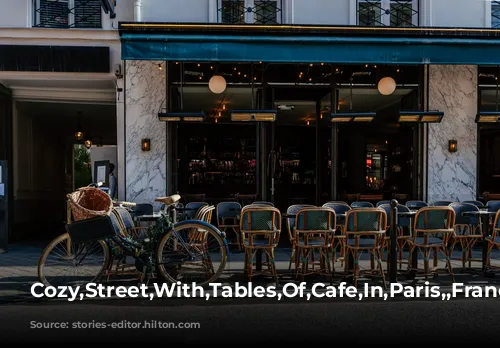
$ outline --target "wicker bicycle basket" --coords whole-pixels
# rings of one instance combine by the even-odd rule
[[[105,192],[97,188],[87,187],[85,188],[81,188],[69,195],[69,199],[71,208],[71,211],[74,221],[78,221],[100,216],[109,215],[113,208],[113,202],[110,196]]]

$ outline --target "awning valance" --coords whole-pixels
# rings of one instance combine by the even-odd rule
[[[474,64],[483,65],[500,64],[500,31],[480,29],[446,30],[442,28],[434,30],[422,28],[417,32],[406,29],[399,32],[393,28],[382,30],[372,30],[368,28],[364,31],[348,27],[338,28],[326,27],[322,30],[299,30],[295,27],[291,27],[287,30],[284,26],[262,28],[257,26],[253,32],[248,25],[244,31],[230,26],[193,25],[167,24],[151,24],[139,23],[131,24],[121,23],[122,60],[158,60],[208,62],[251,62],[312,63],[367,64]]]

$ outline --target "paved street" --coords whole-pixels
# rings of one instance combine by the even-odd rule
[[[477,343],[498,339],[497,325],[500,308],[498,300],[471,299],[467,300],[437,301],[391,301],[387,302],[327,301],[308,303],[293,301],[278,303],[274,301],[254,301],[236,300],[215,302],[168,300],[147,302],[131,301],[26,305],[0,305],[0,332],[3,342],[62,342],[70,339],[74,342],[96,341],[103,342],[135,341],[139,342],[160,341],[170,344],[175,341],[192,342],[204,342],[233,343],[319,341],[338,342],[342,341],[363,342],[378,340],[384,343],[428,343],[434,341],[450,343],[461,342],[472,342]],[[58,323],[69,326],[61,329],[34,328]],[[183,324],[192,328],[173,328]],[[139,323],[142,327],[149,326],[146,330],[138,328]]]

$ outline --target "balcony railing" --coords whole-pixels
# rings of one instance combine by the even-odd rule
[[[34,27],[57,28],[102,28],[101,17],[101,4],[100,0],[34,0]]]
[[[363,26],[381,26],[404,27],[412,27],[419,26],[419,0],[357,0],[357,11],[358,25]]]
[[[282,0],[219,0],[218,9],[218,23],[237,24],[278,24],[283,22],[282,17]]]
[[[500,28],[500,1],[492,1],[491,4],[491,23],[492,28]]]

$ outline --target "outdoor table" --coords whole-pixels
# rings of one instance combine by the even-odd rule
[[[492,276],[492,274],[487,274],[486,269],[486,264],[488,244],[486,241],[486,239],[490,234],[489,222],[490,216],[495,216],[497,212],[492,212],[481,210],[479,211],[473,211],[463,212],[461,216],[470,216],[479,217],[482,222],[483,241],[482,260],[482,271],[485,276]]]
[[[398,218],[409,218],[410,222],[410,228],[412,231],[412,233],[414,233],[413,228],[413,220],[416,215],[418,211],[419,210],[412,210],[414,211],[404,212],[398,212]],[[413,277],[415,276],[415,270],[417,269],[418,265],[418,250],[416,247],[413,253],[412,258],[412,262],[411,267],[412,271],[410,271],[410,276]]]

